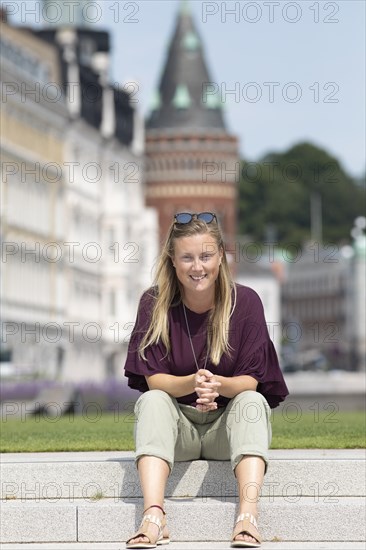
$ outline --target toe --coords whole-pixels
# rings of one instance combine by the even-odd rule
[[[239,540],[247,542],[252,542],[254,543],[258,542],[255,538],[250,535],[246,533],[241,533],[235,537],[235,540]]]

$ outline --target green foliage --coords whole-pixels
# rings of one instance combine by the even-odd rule
[[[262,242],[267,240],[269,229],[274,230],[274,240],[284,247],[290,242],[302,247],[311,237],[311,197],[317,196],[321,198],[322,209],[323,239],[324,243],[345,243],[350,241],[350,231],[357,216],[365,215],[365,187],[362,182],[353,180],[343,169],[337,160],[325,151],[308,143],[301,143],[282,153],[268,155],[258,163],[243,162],[242,166],[239,193],[239,234],[247,236],[253,240]]]

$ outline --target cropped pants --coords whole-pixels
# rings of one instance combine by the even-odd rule
[[[200,459],[213,460],[229,460],[235,476],[235,468],[245,455],[254,455],[264,458],[266,472],[268,464],[268,449],[271,443],[272,433],[270,420],[271,410],[265,398],[258,392],[249,390],[240,393],[231,400],[226,407],[219,408],[214,411],[203,412],[191,406],[178,403],[176,399],[164,391],[155,389],[143,393],[136,402],[134,410],[136,418],[134,432],[136,453],[135,460],[136,466],[140,457],[144,455],[155,456],[165,460],[169,466],[171,475],[175,461],[188,461]]]

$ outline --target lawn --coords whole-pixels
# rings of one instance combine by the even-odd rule
[[[45,417],[37,417],[28,415],[22,419],[7,419],[0,422],[1,434],[0,452],[99,451],[134,450],[133,433],[134,419],[133,414],[105,413],[92,417],[72,415],[53,418]],[[327,414],[303,413],[300,418],[283,417],[282,413],[275,410],[272,419],[273,438],[271,447],[275,449],[304,448],[362,448],[366,447],[365,434],[365,414],[361,412],[339,412],[331,417]]]

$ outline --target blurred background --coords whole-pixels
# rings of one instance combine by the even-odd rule
[[[1,184],[2,308],[0,369],[2,402],[26,400],[33,407],[52,401],[76,409],[92,399],[106,409],[136,400],[139,394],[127,388],[122,371],[140,295],[151,283],[160,246],[176,211],[216,212],[225,235],[226,249],[236,281],[256,289],[264,304],[268,327],[293,399],[309,409],[315,398],[325,405],[332,398],[345,410],[364,406],[365,378],[365,263],[366,259],[365,216],[365,5],[361,2],[230,2],[42,0],[1,3]]]

